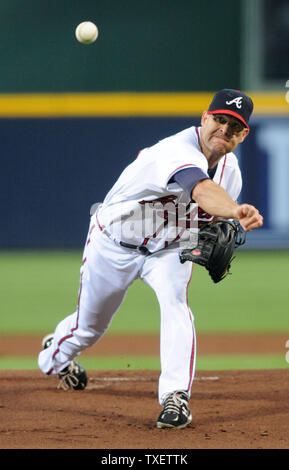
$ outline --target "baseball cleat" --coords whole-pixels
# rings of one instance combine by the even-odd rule
[[[70,389],[77,390],[82,390],[86,387],[87,383],[87,375],[85,369],[80,364],[73,360],[73,361],[60,372],[58,374],[60,381],[57,388],[61,388],[66,391]],[[50,333],[45,336],[42,341],[42,348],[46,349],[52,345],[53,339],[53,334]]]
[[[163,410],[160,415],[157,422],[157,428],[178,428],[180,429],[186,427],[192,420],[192,416],[189,409],[188,404],[188,397],[187,393],[183,392],[173,392],[168,395],[165,401],[163,406]]]
[[[57,388],[61,388],[65,391],[69,389],[78,390],[82,390],[86,387],[87,383],[87,375],[85,369],[78,363],[72,360],[69,365],[58,374],[60,381]]]

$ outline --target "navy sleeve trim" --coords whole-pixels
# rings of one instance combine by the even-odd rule
[[[197,167],[192,167],[183,169],[174,174],[170,179],[169,184],[174,182],[178,184],[188,194],[190,199],[191,199],[193,189],[197,183],[205,179],[210,179],[208,175],[204,171]]]

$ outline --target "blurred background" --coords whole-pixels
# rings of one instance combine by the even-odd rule
[[[285,100],[289,92],[289,0],[243,0],[239,2],[209,0],[202,2],[191,0],[153,0],[137,1],[53,0],[48,2],[12,0],[2,0],[0,6],[0,50],[1,64],[0,87],[1,196],[0,205],[1,215],[0,248],[81,248],[85,240],[91,204],[102,200],[123,168],[134,159],[139,150],[170,134],[200,122],[200,115],[208,106],[214,92],[224,87],[241,89],[249,93],[255,101],[255,114],[252,120],[250,136],[238,151],[244,181],[241,199],[257,206],[264,217],[264,227],[249,236],[245,248],[289,248],[289,209],[289,103]],[[99,29],[99,37],[93,45],[83,45],[77,42],[74,35],[75,27],[83,20],[95,21]]]
[[[248,235],[232,277],[221,286],[214,286],[203,270],[189,287],[202,295],[193,296],[198,328],[202,331],[288,331],[289,182],[289,0],[244,0],[240,1],[152,0],[48,0],[1,0],[0,5],[0,133],[1,155],[0,188],[0,214],[1,332],[49,332],[58,321],[75,309],[82,251],[87,232],[91,205],[102,200],[124,167],[133,160],[141,149],[185,128],[200,123],[201,113],[207,109],[214,93],[221,88],[242,89],[254,99],[255,107],[249,136],[237,152],[243,175],[243,188],[240,200],[256,205],[264,217],[264,226]],[[132,291],[112,326],[112,332],[143,331],[158,331],[159,316],[156,298],[147,296],[146,285]],[[75,27],[84,20],[91,20],[99,27],[99,37],[93,45],[79,44],[75,37]]]

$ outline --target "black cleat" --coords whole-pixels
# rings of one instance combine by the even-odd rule
[[[163,410],[160,415],[157,422],[157,428],[178,428],[180,429],[186,427],[192,420],[192,416],[189,409],[188,404],[188,397],[187,393],[179,391],[181,392],[174,392],[169,394],[165,400],[163,407]]]
[[[73,360],[73,361],[60,372],[58,374],[60,381],[57,388],[62,388],[63,390],[67,390],[71,389],[76,390],[82,390],[86,388],[87,382],[87,375],[85,370],[80,364]],[[42,348],[46,349],[52,345],[53,339],[53,334],[48,334],[43,338],[42,343]]]
[[[60,381],[58,387],[64,390],[72,389],[75,390],[82,390],[86,387],[87,383],[87,375],[85,369],[78,363],[72,360],[69,365],[58,374]]]

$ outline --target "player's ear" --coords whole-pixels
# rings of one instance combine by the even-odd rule
[[[249,129],[248,128],[244,128],[243,133],[241,139],[242,139],[241,142],[243,142],[249,133]]]
[[[207,110],[206,112],[205,110],[202,114],[201,121],[201,125],[203,126],[206,122],[208,118]]]

